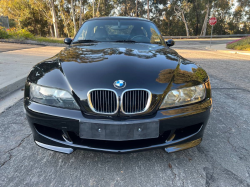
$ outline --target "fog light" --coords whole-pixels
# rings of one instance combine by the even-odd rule
[[[199,138],[199,139],[185,143],[172,146],[164,148],[166,149],[164,150],[168,153],[170,153],[186,149],[194,147],[200,144],[202,140],[202,138]]]

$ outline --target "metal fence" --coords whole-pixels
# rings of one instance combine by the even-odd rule
[[[9,28],[9,20],[8,16],[0,16],[0,26],[2,27]]]

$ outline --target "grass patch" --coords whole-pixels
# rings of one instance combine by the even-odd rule
[[[230,49],[239,50],[250,51],[250,36],[244,38],[242,38],[238,40],[231,42],[227,44],[227,48]]]
[[[8,39],[9,37],[8,33],[7,32],[4,27],[1,27],[0,25],[0,39]]]
[[[24,29],[20,29],[14,28],[6,29],[0,26],[0,39],[12,39],[20,41],[25,40],[31,40],[39,42],[56,43],[60,44],[64,44],[64,43],[63,39],[57,38],[59,39],[55,38],[39,37],[35,36],[31,33],[28,31]]]
[[[9,36],[7,37],[19,40],[31,39],[34,38],[34,35],[28,31],[24,29],[20,29],[12,28],[11,29],[7,29],[7,32]]]
[[[56,43],[63,44],[64,44],[64,41],[60,39],[56,39],[43,37],[35,37],[30,40],[33,40],[39,42]]]

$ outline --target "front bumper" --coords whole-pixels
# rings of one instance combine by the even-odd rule
[[[159,121],[159,137],[155,138],[140,140],[118,141],[94,140],[79,138],[79,123],[92,122],[104,123],[114,122],[114,120],[102,119],[92,119],[84,117],[81,111],[69,110],[47,106],[25,100],[25,107],[27,118],[33,133],[34,139],[37,145],[49,149],[65,153],[71,153],[76,149],[83,149],[116,153],[122,153],[140,151],[157,148],[164,148],[168,152],[172,152],[192,147],[198,145],[201,141],[210,113],[212,105],[212,99],[210,98],[198,103],[183,107],[157,111],[156,115],[144,117],[140,119],[127,119],[126,122],[137,123],[155,121]],[[64,138],[65,132],[71,139]],[[117,125],[123,121],[116,121]]]

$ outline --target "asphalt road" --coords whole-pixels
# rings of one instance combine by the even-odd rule
[[[74,186],[141,186],[145,187],[150,186],[187,186],[196,187],[209,186],[214,187],[221,186],[226,187],[230,186],[237,187],[243,186],[250,187],[250,145],[249,141],[250,127],[250,63],[249,57],[237,55],[227,55],[216,52],[201,50],[193,48],[188,45],[177,46],[177,51],[184,57],[192,60],[206,69],[210,77],[213,90],[213,110],[207,127],[205,131],[203,142],[199,146],[180,152],[168,154],[161,150],[153,150],[144,152],[125,154],[111,154],[96,152],[78,150],[69,155],[54,152],[40,148],[34,144],[31,133],[23,112],[22,101],[20,101],[0,115],[0,186]]]

